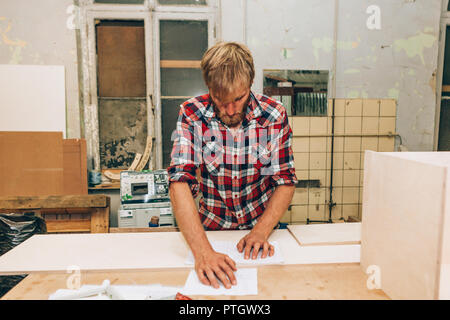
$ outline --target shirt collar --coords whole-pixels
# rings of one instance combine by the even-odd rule
[[[261,107],[258,101],[252,91],[250,91],[250,98],[248,103],[246,112],[246,116],[243,121],[242,126],[245,127],[252,119],[260,117],[262,113]],[[216,115],[213,106],[213,102],[210,96],[209,97],[209,101],[205,111],[204,116],[208,124]]]

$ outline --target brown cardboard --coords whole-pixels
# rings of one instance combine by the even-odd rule
[[[51,195],[63,195],[63,139],[62,132],[0,132],[0,196],[28,196]]]
[[[63,142],[63,163],[64,171],[63,176],[64,194],[69,195],[79,195],[88,194],[87,166],[86,145],[86,140],[82,139],[65,139]]]

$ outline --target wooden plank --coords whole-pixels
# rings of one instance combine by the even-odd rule
[[[364,272],[370,265],[379,270],[381,288],[393,299],[437,299],[439,295],[439,287],[443,245],[442,239],[446,237],[443,226],[448,217],[444,215],[444,208],[449,200],[445,190],[448,168],[442,164],[450,163],[450,153],[431,153],[427,155],[412,153],[381,153],[366,151],[365,158],[365,167],[361,240],[361,265]],[[441,157],[433,164],[432,158]],[[448,282],[444,285],[448,290]]]
[[[91,226],[91,221],[86,219],[82,220],[81,219],[61,220],[56,220],[52,219],[50,220],[46,219],[47,233],[74,232],[90,232]]]
[[[0,209],[37,209],[66,208],[85,208],[106,207],[109,202],[109,196],[103,195],[62,195],[60,196],[14,196],[0,197]]]
[[[63,162],[64,170],[63,174],[64,186],[64,194],[69,195],[84,194],[88,194],[87,165],[86,144],[86,140],[82,139],[63,139]]]
[[[163,68],[194,68],[198,69],[201,68],[201,61],[193,60],[161,60],[160,63],[160,67]]]
[[[352,244],[360,244],[361,234],[361,223],[339,223],[337,224],[333,223],[331,224],[320,224],[298,225],[288,225],[288,229],[296,239],[300,245],[304,246],[325,245]]]
[[[201,300],[210,299],[233,300],[237,299],[256,300],[304,300],[310,299],[355,300],[368,300],[389,299],[389,297],[380,290],[369,290],[366,285],[367,277],[360,269],[358,264],[338,265],[264,266],[258,268],[258,296],[191,296],[192,298]],[[100,285],[105,279],[109,279],[112,285],[140,285],[159,284],[167,286],[183,287],[190,271],[188,268],[183,270],[169,270],[138,272],[81,272],[80,277],[80,285]],[[28,276],[2,298],[4,300],[47,300],[48,296],[57,290],[67,287],[67,281],[70,274],[33,274]]]
[[[62,132],[0,132],[0,196],[30,196],[59,195],[63,194],[63,161]]]
[[[450,92],[450,85],[443,85],[442,88],[442,92]]]
[[[186,268],[185,263],[189,250],[181,232],[143,232],[141,233],[64,234],[50,235],[35,235],[0,257],[0,274],[25,274],[37,272],[66,272],[67,266],[76,264],[82,271],[118,271],[122,270],[137,271],[152,269],[160,270],[170,268]],[[356,245],[304,247],[299,246],[288,230],[276,230],[271,234],[269,241],[278,241],[286,265],[295,264],[359,263],[360,246]],[[232,241],[236,243],[250,231],[244,230],[234,231],[207,231],[209,241]]]
[[[145,228],[110,228],[109,231],[111,233],[126,233],[145,232],[175,232],[179,231],[179,228],[175,227],[149,227]]]
[[[350,216],[348,217],[346,222],[361,222],[361,219],[358,217],[354,216]]]

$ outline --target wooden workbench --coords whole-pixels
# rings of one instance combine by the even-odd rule
[[[46,221],[47,233],[76,232],[104,233],[109,231],[109,223],[110,197],[103,195],[56,195],[54,196],[14,196],[0,197],[0,213],[11,213],[32,212],[41,217]]]
[[[350,300],[371,300],[390,299],[382,290],[369,290],[366,285],[367,277],[362,271],[358,263],[346,264],[298,265],[274,266],[258,266],[258,295],[240,296],[190,296],[195,300],[202,299],[283,300],[299,300],[314,299],[333,300],[337,299]],[[190,269],[168,271],[96,272],[81,272],[81,285],[89,284],[94,285],[100,285],[105,279],[109,279],[112,285],[137,285],[160,284],[168,286],[183,286],[188,276]],[[1,300],[47,300],[49,295],[62,288],[66,288],[66,282],[70,274],[54,273],[41,273],[29,275],[5,295]]]

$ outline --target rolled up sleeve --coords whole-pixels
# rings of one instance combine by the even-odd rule
[[[271,143],[276,150],[271,150],[278,161],[272,167],[273,172],[271,176],[271,183],[273,186],[286,185],[295,185],[298,181],[295,172],[294,161],[292,147],[292,131],[289,125],[287,116],[285,111],[282,116],[282,121],[281,129],[277,135],[276,134],[275,143]]]
[[[169,181],[169,185],[173,182],[185,182],[189,184],[193,197],[197,197],[199,190],[199,183],[196,177],[196,171],[201,161],[201,151],[201,140],[199,140],[198,128],[196,129],[195,124],[186,116],[184,107],[181,104],[179,115],[176,126],[176,130],[172,134],[173,147],[172,149],[170,166],[167,168]]]

